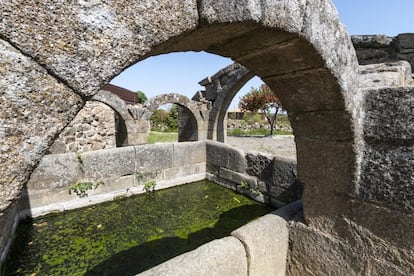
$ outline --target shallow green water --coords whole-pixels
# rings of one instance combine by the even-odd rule
[[[134,275],[182,253],[192,250],[209,241],[226,236],[233,230],[245,224],[249,221],[272,211],[270,207],[260,204],[234,192],[208,181],[201,181],[152,193],[119,200],[22,223],[18,228],[13,248],[6,263],[6,275]]]

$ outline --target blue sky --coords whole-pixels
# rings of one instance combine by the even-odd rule
[[[117,77],[112,80],[111,83],[135,91],[140,90],[144,92],[149,98],[160,94],[173,92],[182,94],[191,98],[196,91],[204,89],[197,84],[202,79],[215,73],[226,66],[232,63],[230,59],[202,52],[184,52],[157,56],[146,59],[127,69]],[[351,35],[358,34],[383,34],[391,36],[406,32],[414,32],[414,0],[332,0],[338,10],[341,21],[346,27],[348,31]],[[251,87],[258,87],[261,82],[259,78],[254,78],[245,85],[236,96],[231,105],[230,109],[237,107],[238,99],[243,95],[249,91]]]

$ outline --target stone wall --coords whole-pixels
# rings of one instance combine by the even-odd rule
[[[406,33],[392,37],[381,35],[356,35],[351,37],[360,64],[362,65],[389,62],[393,62],[401,60],[405,60],[409,62],[414,69],[414,33]]]
[[[290,203],[301,198],[302,190],[302,186],[297,179],[296,160],[287,158],[269,155],[256,152],[247,153],[222,143],[210,141],[206,141],[207,164],[208,178],[238,192],[245,194],[258,201],[280,207]]]
[[[288,230],[285,221],[275,213],[271,213],[233,231],[230,236],[210,242],[192,251],[176,257],[138,275],[145,276],[150,276],[154,275],[161,276],[177,275],[196,276],[227,275],[248,276],[246,275],[258,276],[265,275],[284,276],[286,271],[286,259],[288,243]]]
[[[94,150],[105,149],[116,147],[116,131],[115,112],[105,104],[93,101],[88,101],[83,108],[72,121],[61,133],[49,149],[49,154],[55,154],[80,151],[83,152]]]
[[[79,207],[88,202],[94,202],[91,198],[103,196],[107,201],[109,196],[144,192],[142,186],[146,181],[154,180],[160,183],[156,188],[163,188],[183,180],[211,178],[211,180],[247,195],[259,201],[278,207],[285,205],[300,198],[302,188],[296,177],[296,164],[295,160],[257,153],[246,153],[225,144],[209,141],[189,143],[168,143],[117,148],[97,151],[59,154],[45,156],[31,176],[23,193],[21,209],[26,213],[36,216],[53,211],[61,211],[71,207]],[[104,183],[96,188],[88,191],[89,199],[82,199],[73,194],[69,194],[69,187],[74,184],[83,182]]]
[[[78,153],[71,153],[48,155],[44,157],[32,175],[23,192],[20,209],[25,215],[38,216],[52,212],[76,208],[102,201],[110,200],[119,196],[125,196],[144,192],[143,185],[148,181],[153,180],[157,182],[156,189],[164,188],[181,183],[185,183],[198,180],[205,179],[205,145],[202,141],[192,143],[167,143],[150,145],[132,146]],[[69,193],[71,185],[87,182],[98,184],[96,188],[87,191],[87,197],[80,197],[74,193]],[[187,157],[186,152],[192,152],[191,158]]]
[[[288,275],[300,275],[305,271],[316,271],[321,275],[412,275],[414,271],[414,230],[414,111],[414,87],[389,87],[369,88],[364,90],[364,140],[363,157],[361,169],[361,178],[355,194],[348,201],[349,213],[334,225],[338,232],[338,236],[329,235],[322,233],[317,229],[298,222],[289,222],[290,256],[288,262]],[[338,206],[340,202],[326,197],[324,191],[320,191],[320,208]],[[330,247],[330,252],[324,249]]]

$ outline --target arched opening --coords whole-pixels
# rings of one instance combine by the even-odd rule
[[[313,46],[309,41],[295,33],[287,32],[277,28],[269,28],[251,23],[236,23],[224,24],[211,24],[174,38],[169,42],[155,47],[148,55],[191,50],[204,50],[208,52],[231,58],[249,69],[253,74],[258,76],[274,91],[279,91],[278,95],[289,115],[295,135],[298,165],[298,177],[305,186],[304,201],[305,205],[313,207],[305,209],[306,218],[310,220],[341,213],[349,208],[340,205],[347,203],[342,199],[352,192],[353,174],[355,166],[353,157],[353,131],[351,121],[351,114],[346,110],[345,105],[344,84],[337,79],[346,76],[340,71],[352,64],[353,59],[344,58],[342,65],[335,66],[333,62],[339,57],[322,55],[315,47],[321,47],[320,43]],[[325,204],[318,203],[321,195],[318,191],[322,186],[325,194],[340,208],[325,209]],[[325,51],[333,50],[324,46]],[[211,38],[207,42],[204,37]]]
[[[281,92],[280,97],[290,116],[296,137],[299,180],[305,185],[304,201],[306,219],[309,224],[329,233],[335,232],[336,222],[349,214],[350,196],[354,194],[358,171],[358,138],[360,95],[355,92],[356,61],[349,38],[340,24],[330,1],[290,1],[288,6],[284,1],[228,2],[206,1],[168,2],[150,7],[137,2],[129,9],[120,8],[119,4],[73,2],[66,5],[56,5],[56,12],[46,16],[33,17],[36,13],[29,8],[17,13],[7,12],[3,48],[11,48],[20,61],[6,53],[11,58],[4,63],[8,66],[24,62],[37,70],[10,71],[13,78],[29,74],[49,77],[42,90],[36,82],[21,83],[21,87],[40,92],[35,96],[51,101],[49,105],[36,99],[25,107],[32,112],[33,122],[28,122],[26,113],[16,119],[26,123],[25,133],[10,134],[6,146],[13,143],[20,145],[3,155],[13,157],[3,163],[7,166],[20,166],[24,169],[8,170],[1,175],[6,188],[10,179],[15,187],[7,192],[7,200],[17,196],[30,171],[39,160],[48,144],[66,123],[75,112],[69,108],[59,108],[66,103],[71,103],[75,110],[80,108],[84,99],[93,95],[108,81],[127,67],[147,57],[165,53],[194,50],[199,51],[203,50],[233,59],[263,79],[272,90]],[[73,97],[62,100],[48,97],[54,89]],[[4,9],[19,10],[16,3],[8,2]],[[48,3],[38,3],[32,8],[48,10]],[[49,28],[57,23],[62,23],[61,28]],[[47,127],[54,122],[59,126],[53,129]],[[27,32],[27,26],[33,26],[32,32]],[[11,93],[22,89],[12,87]],[[48,43],[57,40],[56,47]],[[91,21],[87,14],[95,15]],[[32,33],[44,34],[41,38]],[[82,96],[77,98],[73,91]],[[26,60],[27,55],[34,60]],[[44,126],[36,130],[36,125]]]
[[[178,111],[178,142],[192,141],[196,141],[199,140],[198,131],[198,125],[197,120],[190,110],[186,107],[181,105],[177,105]]]
[[[177,139],[179,142],[190,141],[196,141],[199,139],[198,132],[199,124],[202,120],[197,107],[197,104],[185,96],[179,94],[172,93],[168,94],[162,94],[148,100],[145,107],[151,115],[152,114],[150,118],[151,130],[162,131],[165,129],[169,129],[177,132]],[[159,109],[163,106],[167,106],[167,108]]]

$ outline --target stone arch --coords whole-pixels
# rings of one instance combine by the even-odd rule
[[[178,141],[196,141],[204,135],[200,134],[198,129],[204,125],[204,119],[202,116],[202,105],[198,102],[191,100],[187,97],[183,95],[175,93],[168,93],[155,96],[147,101],[144,106],[149,111],[148,118],[158,109],[165,104],[176,104],[180,107],[179,110],[179,118]]]
[[[92,100],[104,103],[118,113],[124,120],[128,120],[133,119],[132,115],[131,115],[127,106],[123,100],[119,97],[110,92],[110,90],[105,90],[105,86],[103,89],[98,91],[91,99]]]
[[[227,111],[232,101],[241,88],[254,76],[249,70],[240,64],[234,63],[222,69],[215,74],[200,81],[199,84],[206,87],[205,96],[205,100],[212,102],[212,106],[209,113],[208,132],[208,139],[215,140],[222,142],[225,142],[226,130],[224,123]]]
[[[58,154],[72,152],[83,152],[110,148],[117,147],[117,133],[116,112],[111,107],[104,103],[92,100],[87,100],[85,105],[71,122],[64,129],[48,150],[47,154]]]
[[[111,87],[105,86],[100,90],[90,99],[92,100],[104,103],[108,106],[115,112],[116,124],[116,145],[117,147],[129,145],[128,133],[133,133],[134,129],[130,129],[133,123],[134,119],[128,107],[122,99],[116,95],[111,92]]]
[[[9,68],[5,77],[13,79],[17,76],[37,78],[45,75],[52,85],[43,90],[31,82],[25,82],[18,87],[9,88],[9,94],[18,93],[23,87],[31,91],[42,91],[37,96],[49,98],[53,89],[71,96],[52,103],[62,112],[45,112],[47,108],[34,99],[26,105],[26,110],[31,110],[39,118],[29,123],[23,115],[15,120],[25,122],[28,132],[15,134],[6,144],[15,144],[13,151],[6,154],[15,157],[4,160],[4,166],[21,166],[22,170],[8,170],[0,175],[5,188],[11,183],[21,186],[47,146],[82,106],[82,97],[91,97],[106,83],[125,68],[149,56],[177,51],[202,50],[232,58],[258,76],[275,91],[283,91],[279,96],[290,117],[297,144],[298,176],[305,186],[304,196],[305,216],[310,225],[334,230],[335,221],[350,212],[348,198],[353,194],[358,180],[359,157],[355,153],[360,145],[360,103],[361,95],[356,87],[357,62],[353,46],[344,28],[339,22],[337,13],[330,0],[309,1],[234,0],[230,1],[202,0],[169,1],[161,0],[156,3],[139,1],[102,3],[76,2],[52,4],[55,12],[49,14],[51,4],[41,2],[22,8],[18,2],[10,1],[1,4],[4,16],[0,29],[2,40],[2,50],[16,55],[7,55],[4,68]],[[37,69],[29,72],[25,67],[19,71],[10,69],[18,62],[17,57],[29,68]],[[56,124],[54,128],[36,129],[37,124],[49,125]],[[11,97],[12,104],[20,106],[20,102]],[[73,109],[61,108],[67,104],[73,105]],[[0,130],[5,125],[0,120]],[[31,26],[31,32],[27,31],[27,26]]]

